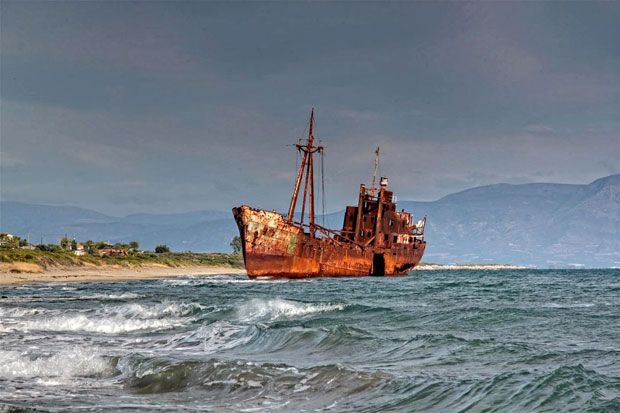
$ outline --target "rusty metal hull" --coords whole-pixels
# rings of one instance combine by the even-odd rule
[[[248,276],[252,278],[264,276],[290,278],[385,275],[386,276],[405,275],[417,265],[421,259],[425,248],[425,241],[417,239],[412,244],[382,248],[365,246],[335,237],[312,237],[299,226],[288,223],[280,213],[256,209],[246,206],[233,208],[233,214],[239,228],[244,259]]]

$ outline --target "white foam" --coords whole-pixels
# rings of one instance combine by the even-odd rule
[[[184,286],[189,285],[196,286],[218,284],[246,284],[269,283],[286,283],[292,281],[288,279],[267,276],[261,277],[257,277],[256,279],[242,278],[238,276],[224,276],[216,275],[218,276],[194,277],[189,277],[161,280],[162,283],[177,286]],[[312,281],[309,279],[299,279],[294,281],[295,283],[308,282]]]
[[[292,318],[292,319],[304,316],[309,314],[333,311],[340,311],[344,309],[344,305],[340,304],[318,303],[317,304],[292,301],[281,299],[271,299],[267,300],[257,299],[253,299],[238,307],[237,313],[241,321],[254,321],[263,320],[272,321],[280,319]]]
[[[165,302],[151,305],[139,304],[128,304],[113,306],[104,306],[93,312],[88,310],[84,311],[68,310],[70,311],[19,308],[2,308],[0,323],[0,332],[17,331],[69,331],[111,334],[126,333],[147,330],[153,331],[170,329],[190,322],[195,318],[189,316],[197,309],[202,309],[206,307],[196,303],[183,303]]]
[[[575,303],[569,304],[551,303],[547,303],[543,305],[543,307],[548,308],[586,308],[595,306],[595,304],[591,303]]]
[[[109,374],[113,373],[114,369],[110,362],[91,349],[74,348],[50,355],[42,356],[37,356],[31,355],[25,352],[9,351],[4,351],[0,350],[0,378],[13,378],[17,377],[30,378],[35,377],[39,378],[58,377],[66,379],[71,377],[84,376],[89,376],[106,373]],[[59,384],[58,381],[41,380],[41,384]]]
[[[45,309],[37,308],[8,307],[0,307],[0,317],[5,318],[18,318],[28,316],[36,315],[45,312]]]
[[[103,307],[102,312],[106,314],[119,314],[127,317],[146,318],[157,318],[170,316],[179,317],[184,317],[189,315],[196,310],[205,309],[206,307],[197,303],[186,303],[165,302],[161,303],[148,305],[135,303],[116,306]]]
[[[235,277],[217,276],[209,276],[205,277],[191,277],[161,280],[162,283],[170,285],[179,286],[183,286],[190,285],[195,286],[217,284],[235,284],[239,283],[243,284],[248,283],[253,283],[254,281],[250,279],[244,278]]]
[[[114,334],[147,330],[163,330],[172,328],[183,325],[182,320],[172,319],[128,319],[121,317],[111,317],[107,318],[95,317],[91,317],[81,314],[75,315],[65,315],[46,317],[41,319],[27,320],[21,321],[12,326],[12,330],[29,331],[79,331],[95,333]]]
[[[109,300],[129,300],[144,297],[144,296],[133,293],[123,293],[119,294],[95,294],[78,296],[74,295],[46,296],[26,296],[14,297],[3,300],[3,302],[8,303],[33,302],[62,302],[67,301],[90,300],[108,301]]]
[[[91,299],[98,300],[126,300],[139,298],[144,297],[135,293],[125,292],[127,293],[115,294],[95,294],[83,296],[76,297],[76,299],[85,300]]]

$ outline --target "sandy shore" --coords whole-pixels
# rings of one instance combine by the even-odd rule
[[[16,267],[9,264],[2,264],[0,268],[0,285],[12,285],[43,282],[90,282],[113,281],[141,280],[185,276],[198,276],[205,275],[209,276],[227,274],[245,274],[245,270],[227,267],[201,266],[170,267],[162,266],[147,266],[131,268],[117,267],[83,267],[57,268],[42,270],[34,268],[21,268],[21,272],[14,272]]]
[[[0,266],[0,285],[13,285],[43,282],[90,282],[113,281],[141,280],[185,276],[209,276],[227,274],[246,274],[245,270],[227,267],[207,266],[196,266],[170,267],[159,265],[136,267],[131,268],[110,266],[101,267],[97,266],[91,266],[43,269],[36,264],[20,263],[4,264],[3,262]],[[415,268],[416,271],[435,270],[488,270],[527,269],[523,267],[509,265],[487,265],[483,266],[469,265],[443,265],[423,264]]]

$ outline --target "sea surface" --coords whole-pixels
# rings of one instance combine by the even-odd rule
[[[402,278],[355,278],[284,281],[268,279],[254,281],[234,275],[109,283],[43,284],[0,288],[0,412],[33,408],[43,411],[103,410],[108,411],[311,411],[382,412],[386,411],[475,412],[620,412],[620,270],[465,270],[461,271],[416,271]]]

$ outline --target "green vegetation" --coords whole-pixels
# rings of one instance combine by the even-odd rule
[[[154,266],[182,267],[189,266],[221,266],[235,268],[243,268],[244,264],[240,254],[212,253],[172,252],[169,247],[163,244],[156,247],[154,252],[140,251],[138,241],[112,244],[104,241],[87,241],[79,244],[75,239],[67,237],[62,238],[58,244],[43,244],[34,246],[17,236],[5,233],[0,233],[0,263],[29,266],[27,271],[39,272],[51,267],[100,266],[114,266],[131,267]],[[20,272],[17,267],[10,270]]]
[[[229,245],[232,247],[234,255],[235,254],[240,254],[242,250],[242,242],[240,236],[234,236]]]
[[[69,266],[78,266],[93,265],[97,266],[116,265],[127,267],[135,267],[153,265],[162,265],[170,267],[193,266],[201,265],[212,266],[224,266],[234,268],[243,268],[243,262],[240,256],[234,254],[216,253],[195,253],[187,252],[177,253],[169,252],[156,254],[147,252],[134,252],[128,255],[108,256],[87,255],[77,256],[70,251],[66,251],[57,246],[39,246],[33,250],[28,250],[12,248],[0,248],[0,262],[6,263],[23,262],[37,264],[43,268]]]
[[[155,247],[155,253],[160,254],[165,253],[169,253],[170,251],[169,247],[166,245],[159,245]]]

